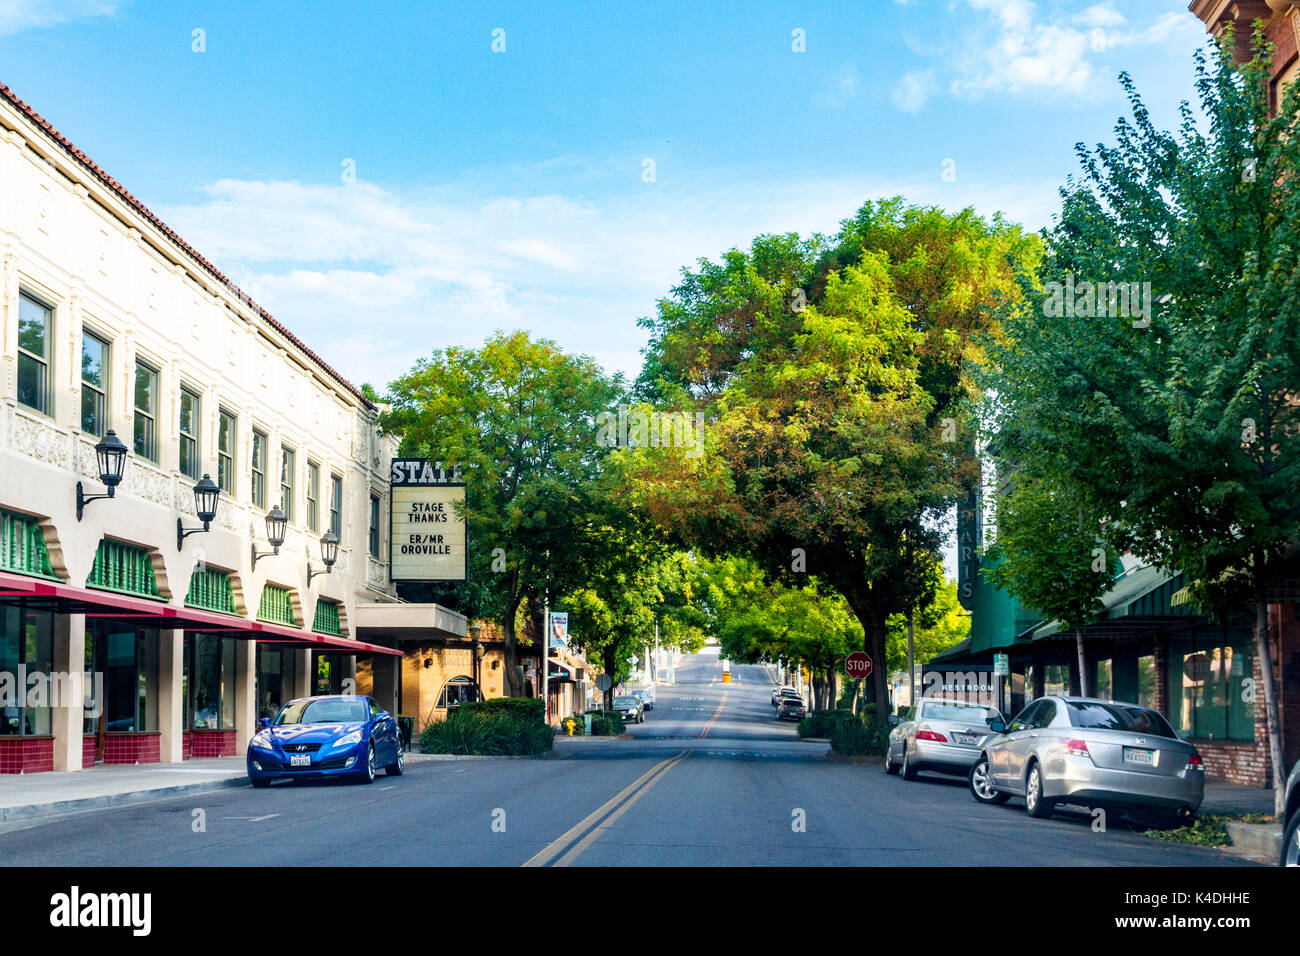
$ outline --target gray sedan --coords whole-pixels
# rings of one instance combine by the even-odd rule
[[[985,739],[968,776],[971,795],[980,803],[1003,803],[1012,796],[1023,797],[1030,816],[1048,817],[1058,803],[1145,810],[1163,816],[1189,817],[1199,808],[1204,796],[1204,764],[1194,746],[1180,739],[1160,712],[1138,705],[1097,699],[1051,696],[1032,701],[1004,730]]]
[[[933,698],[922,699],[914,716],[897,724],[890,732],[884,766],[885,772],[893,774],[901,771],[903,779],[912,780],[922,770],[965,776],[980,753],[979,745],[995,725],[1001,726],[1002,717],[997,709],[974,703]]]

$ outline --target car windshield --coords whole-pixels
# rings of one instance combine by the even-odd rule
[[[635,706],[638,702],[635,697],[627,696],[625,697],[619,697],[614,700],[615,706]]]
[[[1000,713],[995,709],[975,704],[953,701],[929,700],[922,705],[921,714],[922,719],[977,722],[989,726],[995,720],[1001,719]]]
[[[275,725],[296,724],[339,723],[361,722],[367,719],[368,709],[364,699],[333,698],[322,698],[294,701],[286,705],[277,716],[275,721]]]
[[[1067,702],[1066,706],[1072,726],[1082,728],[1111,729],[1176,739],[1176,734],[1163,716],[1158,712],[1134,705],[1106,702]]]

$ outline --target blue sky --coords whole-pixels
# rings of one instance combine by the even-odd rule
[[[1184,0],[1112,0],[1102,3],[1013,0],[869,0],[857,3],[477,3],[460,10],[436,3],[154,2],[147,0],[0,0],[0,78],[350,379],[382,385],[436,346],[476,343],[496,328],[523,328],[634,375],[645,336],[635,324],[673,284],[679,268],[770,231],[831,232],[866,199],[900,193],[917,202],[1001,212],[1036,229],[1050,221],[1060,183],[1077,168],[1072,145],[1106,139],[1125,105],[1115,78],[1120,69],[1132,73],[1160,125],[1173,126],[1177,102],[1192,95],[1192,52],[1206,40]],[[497,29],[504,30],[504,53],[491,50]]]

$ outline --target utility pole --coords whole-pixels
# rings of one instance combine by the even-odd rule
[[[542,679],[541,683],[544,706],[545,722],[549,725],[550,721],[549,698],[549,652],[550,638],[549,601],[549,590],[544,602],[544,614],[541,657]]]
[[[909,706],[915,708],[916,704],[915,696],[916,692],[914,657],[913,611],[910,605],[907,614],[907,665],[909,677]],[[913,714],[917,713],[914,708]]]

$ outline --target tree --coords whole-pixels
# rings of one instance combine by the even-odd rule
[[[1018,266],[1033,259],[1039,244],[997,218],[988,224],[968,210],[954,215],[893,200],[865,205],[830,246],[819,237],[760,236],[748,254],[732,249],[719,267],[703,261],[658,307],[639,388],[644,395],[700,403],[712,421],[704,457],[693,461],[646,458],[640,480],[642,499],[657,519],[694,547],[713,553],[752,553],[768,573],[790,582],[805,571],[843,595],[863,629],[865,648],[878,663],[884,660],[888,616],[915,605],[926,591],[926,569],[939,547],[938,521],[976,477],[968,442],[957,440],[968,419],[971,388],[964,365],[976,355],[976,334],[991,328],[992,307],[1003,297],[1020,295],[1012,279]],[[887,714],[884,666],[877,666],[871,689],[882,724]]]
[[[524,332],[495,333],[478,349],[452,347],[435,351],[389,387],[391,411],[382,416],[382,426],[402,434],[402,454],[425,456],[462,467],[466,486],[465,514],[469,536],[470,576],[481,585],[465,591],[477,606],[470,610],[501,623],[505,639],[506,683],[511,694],[519,695],[517,614],[525,605],[538,615],[548,596],[561,594],[575,586],[592,551],[606,546],[590,522],[602,458],[609,453],[596,442],[596,416],[614,406],[620,396],[621,380],[606,376],[591,357],[566,355],[550,340],[532,341]]]
[[[1040,477],[1021,470],[1010,475],[1008,489],[997,498],[997,539],[986,551],[982,573],[992,584],[1014,594],[1022,604],[1060,622],[1075,634],[1080,695],[1091,696],[1094,690],[1088,671],[1082,628],[1096,619],[1104,609],[1103,599],[1112,584],[1106,546],[1101,539],[1099,524],[1084,496],[1059,475]]]
[[[1196,88],[1207,129],[1201,130],[1186,103],[1177,134],[1155,129],[1128,76],[1121,77],[1134,117],[1118,121],[1114,146],[1078,147],[1084,176],[1062,189],[1062,210],[1050,234],[1042,273],[1026,278],[1027,300],[1003,315],[1005,338],[989,355],[999,374],[999,419],[1009,458],[1048,463],[1089,494],[1120,540],[1149,561],[1186,574],[1195,603],[1219,619],[1254,611],[1254,648],[1261,672],[1274,787],[1280,812],[1284,772],[1266,610],[1289,548],[1300,536],[1300,284],[1294,261],[1300,242],[1300,196],[1294,173],[1300,166],[1300,85],[1292,84],[1272,118],[1267,50],[1257,32],[1254,59],[1238,71],[1232,66],[1230,34],[1212,58],[1198,53]]]

